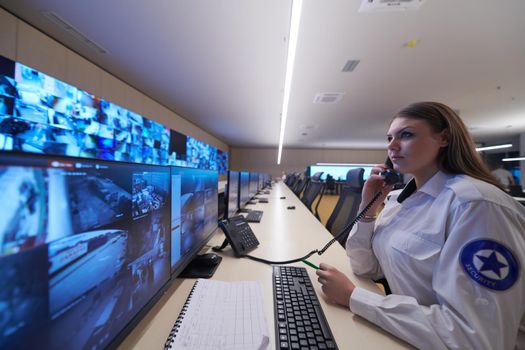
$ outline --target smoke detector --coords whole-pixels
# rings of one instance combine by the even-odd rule
[[[417,10],[426,0],[362,0],[361,5],[358,11],[362,13],[385,12],[406,11],[413,10]]]

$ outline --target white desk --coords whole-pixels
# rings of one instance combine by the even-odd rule
[[[313,249],[320,249],[333,237],[324,227],[283,183],[274,184],[271,194],[263,196],[270,198],[268,204],[261,203],[247,207],[264,211],[261,222],[250,224],[260,243],[259,247],[249,255],[275,260],[286,260],[303,256]],[[394,337],[343,307],[333,304],[327,303],[322,292],[314,270],[301,263],[296,266],[306,266],[339,349],[402,349],[411,348],[408,344]],[[162,349],[167,336],[183,305],[194,283],[193,279],[181,280],[177,279],[160,300],[122,343],[118,349]],[[259,280],[262,286],[265,310],[270,336],[270,349],[275,349],[275,336],[273,306],[272,273],[271,266],[246,259],[235,258],[229,245],[220,255],[224,258],[212,279],[228,281],[249,280]],[[344,249],[336,242],[321,256],[315,255],[308,259],[316,264],[323,262],[329,263],[347,274],[355,284],[370,290],[380,293],[378,287],[369,280],[359,278],[353,275]],[[223,231],[218,230],[210,242],[210,246],[220,245],[224,239]],[[296,210],[288,210],[286,206],[295,206]],[[287,199],[279,199],[283,195]]]

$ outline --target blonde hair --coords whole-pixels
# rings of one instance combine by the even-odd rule
[[[502,186],[493,176],[479,154],[475,149],[475,145],[464,123],[454,110],[444,104],[436,102],[419,102],[410,105],[398,112],[393,118],[403,117],[423,120],[427,122],[436,134],[445,130],[448,136],[448,145],[442,149],[437,158],[439,168],[443,171],[453,174],[464,174],[491,184],[503,190]]]

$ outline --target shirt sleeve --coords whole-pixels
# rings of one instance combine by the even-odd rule
[[[346,243],[346,250],[354,274],[374,279],[382,278],[383,276],[379,263],[372,250],[372,239],[375,222],[363,222],[359,221],[354,227],[350,233]]]
[[[516,344],[520,323],[525,311],[525,284],[523,268],[525,252],[525,222],[522,215],[505,207],[487,202],[480,201],[463,204],[451,212],[447,226],[448,237],[444,245],[433,273],[432,286],[438,302],[433,305],[420,305],[414,297],[398,295],[381,296],[359,288],[355,289],[350,299],[350,310],[419,348],[432,349],[513,349]],[[476,249],[477,242],[493,242]],[[475,261],[475,273],[468,261]],[[510,252],[516,261],[512,262],[508,254]]]

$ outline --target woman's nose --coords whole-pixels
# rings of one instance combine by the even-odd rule
[[[396,138],[392,138],[389,142],[387,146],[387,149],[390,150],[394,150],[399,149],[399,143],[397,139]]]

